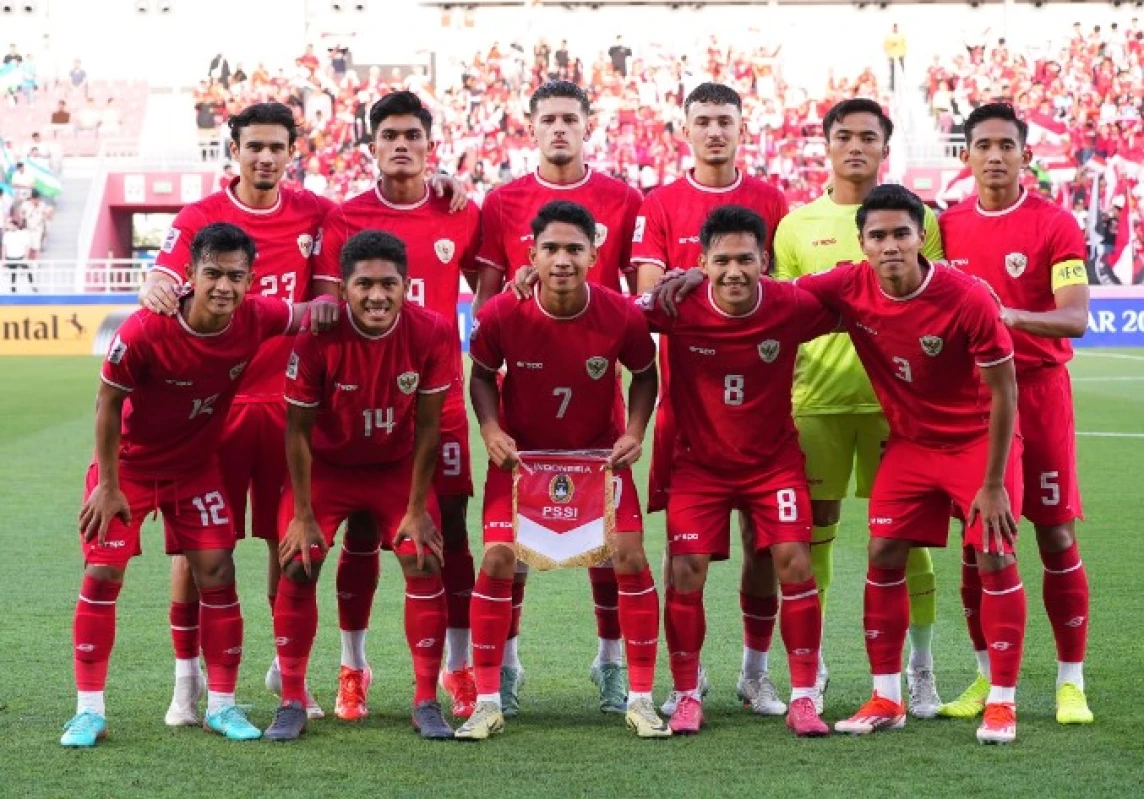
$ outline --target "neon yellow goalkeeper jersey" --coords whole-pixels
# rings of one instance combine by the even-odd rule
[[[791,281],[801,275],[826,271],[842,261],[862,262],[864,257],[858,241],[855,217],[858,205],[838,205],[828,192],[816,200],[789,213],[778,226],[774,241],[775,277]],[[847,333],[834,333],[802,345],[796,367],[793,399],[795,415],[861,414],[882,412],[876,397]],[[927,259],[938,260],[944,257],[936,215],[927,207],[925,242],[921,252]]]

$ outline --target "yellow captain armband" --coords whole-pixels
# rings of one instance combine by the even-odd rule
[[[1061,262],[1052,266],[1052,275],[1051,286],[1053,293],[1066,286],[1077,285],[1087,285],[1088,279],[1084,261],[1074,259]]]

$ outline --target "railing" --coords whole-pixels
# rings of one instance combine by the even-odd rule
[[[940,134],[929,136],[921,135],[913,137],[907,137],[903,143],[908,158],[909,166],[946,166],[959,159],[960,154],[966,145],[964,135]]]
[[[0,295],[21,294],[100,294],[121,293],[133,300],[144,281],[151,262],[133,259],[89,259],[85,261],[73,260],[14,261],[0,260]]]
[[[99,158],[101,163],[158,170],[174,170],[198,167],[216,169],[221,158],[221,145],[218,140],[204,141],[196,145],[168,150],[142,150],[137,139],[109,139],[100,141]]]

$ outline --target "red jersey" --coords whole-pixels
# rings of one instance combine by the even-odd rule
[[[405,243],[408,261],[409,288],[406,300],[440,314],[451,325],[451,338],[456,385],[461,386],[461,347],[457,309],[461,275],[476,273],[476,254],[480,239],[480,210],[471,202],[460,211],[449,214],[449,197],[438,198],[427,188],[423,199],[413,204],[401,205],[388,202],[375,184],[372,191],[361,194],[330,210],[322,226],[322,234],[315,249],[315,271],[325,274],[340,274],[339,258],[345,242],[354,235],[366,229],[380,229],[395,235]]]
[[[702,250],[699,238],[701,228],[711,211],[722,205],[740,205],[762,216],[767,228],[766,250],[773,254],[773,240],[778,224],[789,209],[783,193],[766,182],[745,175],[740,171],[732,184],[721,189],[704,186],[696,182],[691,171],[669,184],[654,190],[644,199],[637,218],[633,235],[631,259],[635,263],[652,263],[664,269],[696,267]]]
[[[642,313],[618,292],[589,284],[589,304],[575,317],[553,317],[541,307],[538,290],[530,300],[519,301],[510,293],[500,294],[481,308],[470,334],[470,358],[491,372],[506,366],[506,374],[501,390],[503,428],[515,441],[519,450],[567,450],[611,448],[623,431],[615,412],[617,363],[636,374],[654,366],[655,346]]]
[[[251,236],[256,247],[252,293],[276,297],[291,303],[310,299],[310,279],[339,281],[339,271],[314,273],[311,269],[311,255],[318,248],[321,223],[333,203],[308,191],[280,187],[278,201],[271,208],[255,209],[240,203],[234,190],[240,178],[235,178],[227,188],[183,208],[176,217],[157,256],[154,267],[181,282],[185,280],[187,265],[191,263],[191,242],[201,229],[213,223],[224,222],[234,224]],[[261,349],[244,377],[236,402],[281,402],[282,376],[290,350],[290,341],[284,339]]]
[[[1087,285],[1086,265],[1087,247],[1078,223],[1069,212],[1035,193],[1023,189],[1021,197],[1013,206],[996,213],[981,210],[975,197],[966,200],[941,214],[938,219],[946,256],[950,264],[984,280],[992,287],[1005,307],[1040,312],[1055,310],[1054,292],[1065,285]],[[1067,363],[1073,357],[1070,339],[1042,337],[1014,329],[1011,333],[1016,352],[1015,365],[1020,375],[1040,368]]]
[[[213,461],[225,424],[225,419],[246,372],[267,339],[286,334],[294,315],[290,305],[274,298],[246,297],[238,306],[228,327],[216,334],[201,334],[191,330],[180,313],[172,317],[141,310],[131,315],[119,329],[110,346],[100,374],[103,381],[130,394],[124,405],[119,457],[122,474],[144,479],[171,479],[195,473]]]
[[[286,370],[285,400],[295,405],[319,409],[312,433],[313,458],[340,467],[379,466],[400,462],[413,454],[417,396],[447,391],[454,378],[452,362],[452,334],[448,322],[438,314],[412,304],[404,306],[393,326],[381,336],[370,336],[358,329],[347,306],[342,305],[337,329],[317,336],[306,328],[296,337]]]
[[[799,454],[798,435],[792,419],[792,384],[798,345],[839,328],[839,314],[828,310],[812,295],[794,285],[763,277],[757,304],[749,313],[739,316],[728,315],[715,304],[710,283],[693,300],[681,303],[674,319],[642,297],[639,303],[644,310],[652,330],[666,334],[671,344],[667,349],[672,379],[669,391],[680,433],[676,452],[695,461],[705,469],[730,472],[748,472],[772,463],[785,452]]]
[[[482,227],[481,244],[477,259],[482,264],[506,272],[506,279],[511,280],[517,268],[530,265],[529,250],[533,243],[531,222],[541,207],[551,201],[562,200],[578,203],[590,211],[596,222],[595,243],[598,249],[598,260],[588,273],[589,282],[621,292],[620,274],[629,272],[632,235],[642,198],[638,190],[620,181],[589,169],[582,179],[573,184],[554,184],[541,179],[538,173],[524,176],[494,189],[484,201],[481,214]]]
[[[1013,343],[1000,317],[1000,307],[986,284],[950,266],[937,263],[930,265],[920,287],[910,297],[894,298],[882,292],[875,270],[866,262],[859,264],[842,263],[828,271],[801,276],[795,283],[811,292],[827,307],[838,310],[887,417],[892,434],[926,447],[949,448],[964,446],[987,434],[990,408],[989,393],[982,392],[978,367],[993,367],[1013,357]]]

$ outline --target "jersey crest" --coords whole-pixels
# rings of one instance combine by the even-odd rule
[[[297,244],[301,253],[304,258],[309,258],[314,250],[314,240],[312,236],[308,234],[300,234],[297,239]]]
[[[757,348],[760,356],[764,362],[769,364],[774,362],[777,358],[780,352],[780,342],[773,339],[768,339],[759,343]]]
[[[559,504],[568,504],[573,498],[575,489],[573,481],[567,474],[561,473],[553,477],[549,485],[549,496],[552,501]]]
[[[1023,274],[1027,267],[1028,260],[1026,254],[1016,252],[1005,255],[1005,266],[1008,273],[1012,278],[1018,278]]]
[[[607,226],[597,221],[595,227],[594,246],[598,248],[603,246],[607,238],[609,232]]]
[[[434,250],[441,263],[446,264],[450,262],[454,256],[456,247],[455,242],[449,239],[439,239],[434,244]]]
[[[586,368],[589,375],[592,379],[597,380],[604,375],[608,367],[608,360],[601,356],[596,356],[586,360]]]
[[[919,340],[923,350],[928,356],[935,357],[940,354],[943,348],[943,341],[940,337],[931,335],[921,336]]]
[[[414,371],[409,371],[398,376],[397,381],[398,387],[404,394],[409,395],[416,389],[419,383],[419,373]]]

